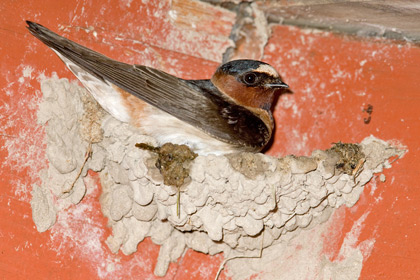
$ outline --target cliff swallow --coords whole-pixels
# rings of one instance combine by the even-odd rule
[[[168,142],[187,145],[199,154],[223,154],[240,151],[258,152],[262,150],[270,140],[274,126],[272,114],[270,110],[276,92],[280,92],[288,87],[281,79],[277,71],[270,65],[260,61],[250,60],[234,60],[220,66],[210,80],[185,80],[156,69],[141,65],[131,65],[116,61],[67,39],[36,23],[27,21],[29,32],[53,50],[105,110],[118,120],[130,123],[143,133],[155,137],[160,145]]]

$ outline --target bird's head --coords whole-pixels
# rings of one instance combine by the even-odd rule
[[[217,69],[211,80],[214,85],[224,94],[240,105],[252,108],[260,108],[268,111],[271,107],[275,93],[280,93],[289,87],[281,79],[278,73],[273,67],[266,63],[254,60],[233,60],[222,65]]]

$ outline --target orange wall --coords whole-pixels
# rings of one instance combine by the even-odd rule
[[[107,264],[119,261],[107,278],[138,279],[154,279],[153,272],[159,250],[148,238],[140,244],[138,252],[131,256],[113,255],[103,242],[110,232],[101,213],[98,200],[100,189],[97,176],[90,172],[91,190],[81,204],[68,210],[70,224],[60,218],[52,230],[42,233],[37,232],[31,218],[30,193],[32,184],[40,184],[38,172],[47,166],[45,155],[45,130],[36,123],[36,110],[41,97],[39,75],[51,76],[54,71],[60,77],[76,80],[55,55],[26,31],[24,19],[33,20],[107,55],[126,62],[151,65],[185,78],[208,78],[220,62],[223,51],[228,45],[226,32],[231,23],[221,12],[213,19],[220,24],[210,28],[197,38],[175,26],[168,16],[169,4],[160,5],[152,1],[145,5],[138,1],[110,1],[106,3],[90,1],[25,1],[19,2],[7,0],[0,5],[0,56],[2,60],[0,66],[0,156],[2,165],[0,171],[0,275],[5,279],[97,279],[105,273]],[[338,257],[345,236],[360,217],[367,214],[356,246],[369,239],[375,239],[373,250],[367,250],[360,279],[420,279],[420,220],[418,213],[420,202],[419,177],[420,97],[420,49],[414,46],[381,40],[365,39],[307,31],[292,27],[275,26],[270,40],[265,49],[264,60],[275,66],[294,91],[293,95],[285,96],[278,102],[275,112],[277,126],[274,144],[268,152],[273,155],[299,154],[308,155],[312,150],[328,148],[332,142],[357,142],[370,135],[407,146],[408,153],[385,172],[386,181],[382,182],[376,177],[365,189],[359,202],[351,209],[342,208],[336,213],[330,235],[325,238],[325,255],[332,260]],[[214,276],[223,258],[219,255],[212,257],[189,250],[177,263],[171,264],[166,279],[208,279]],[[59,24],[94,28],[98,36],[73,28],[59,30]],[[362,120],[368,116],[363,110],[369,104],[374,106],[369,125]],[[94,232],[98,240],[83,239],[84,233]]]

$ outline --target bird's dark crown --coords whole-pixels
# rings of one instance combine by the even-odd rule
[[[260,61],[254,60],[243,59],[239,60],[236,60],[230,61],[220,66],[218,70],[230,75],[237,76],[235,75],[250,71],[254,70],[256,70],[262,65],[266,65],[270,67],[272,67],[268,64]]]

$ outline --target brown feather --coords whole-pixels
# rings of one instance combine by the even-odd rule
[[[128,112],[131,119],[131,124],[139,128],[141,128],[141,119],[145,117],[145,112],[147,108],[151,106],[147,103],[133,95],[129,93],[114,85],[111,86],[121,95],[121,97],[124,105]]]
[[[226,75],[223,73],[217,72],[211,79],[212,83],[222,92],[231,98],[238,104],[246,107],[257,108],[263,108],[268,104],[272,103],[274,94],[273,90],[260,87],[249,87],[237,81],[235,77],[230,75]]]

